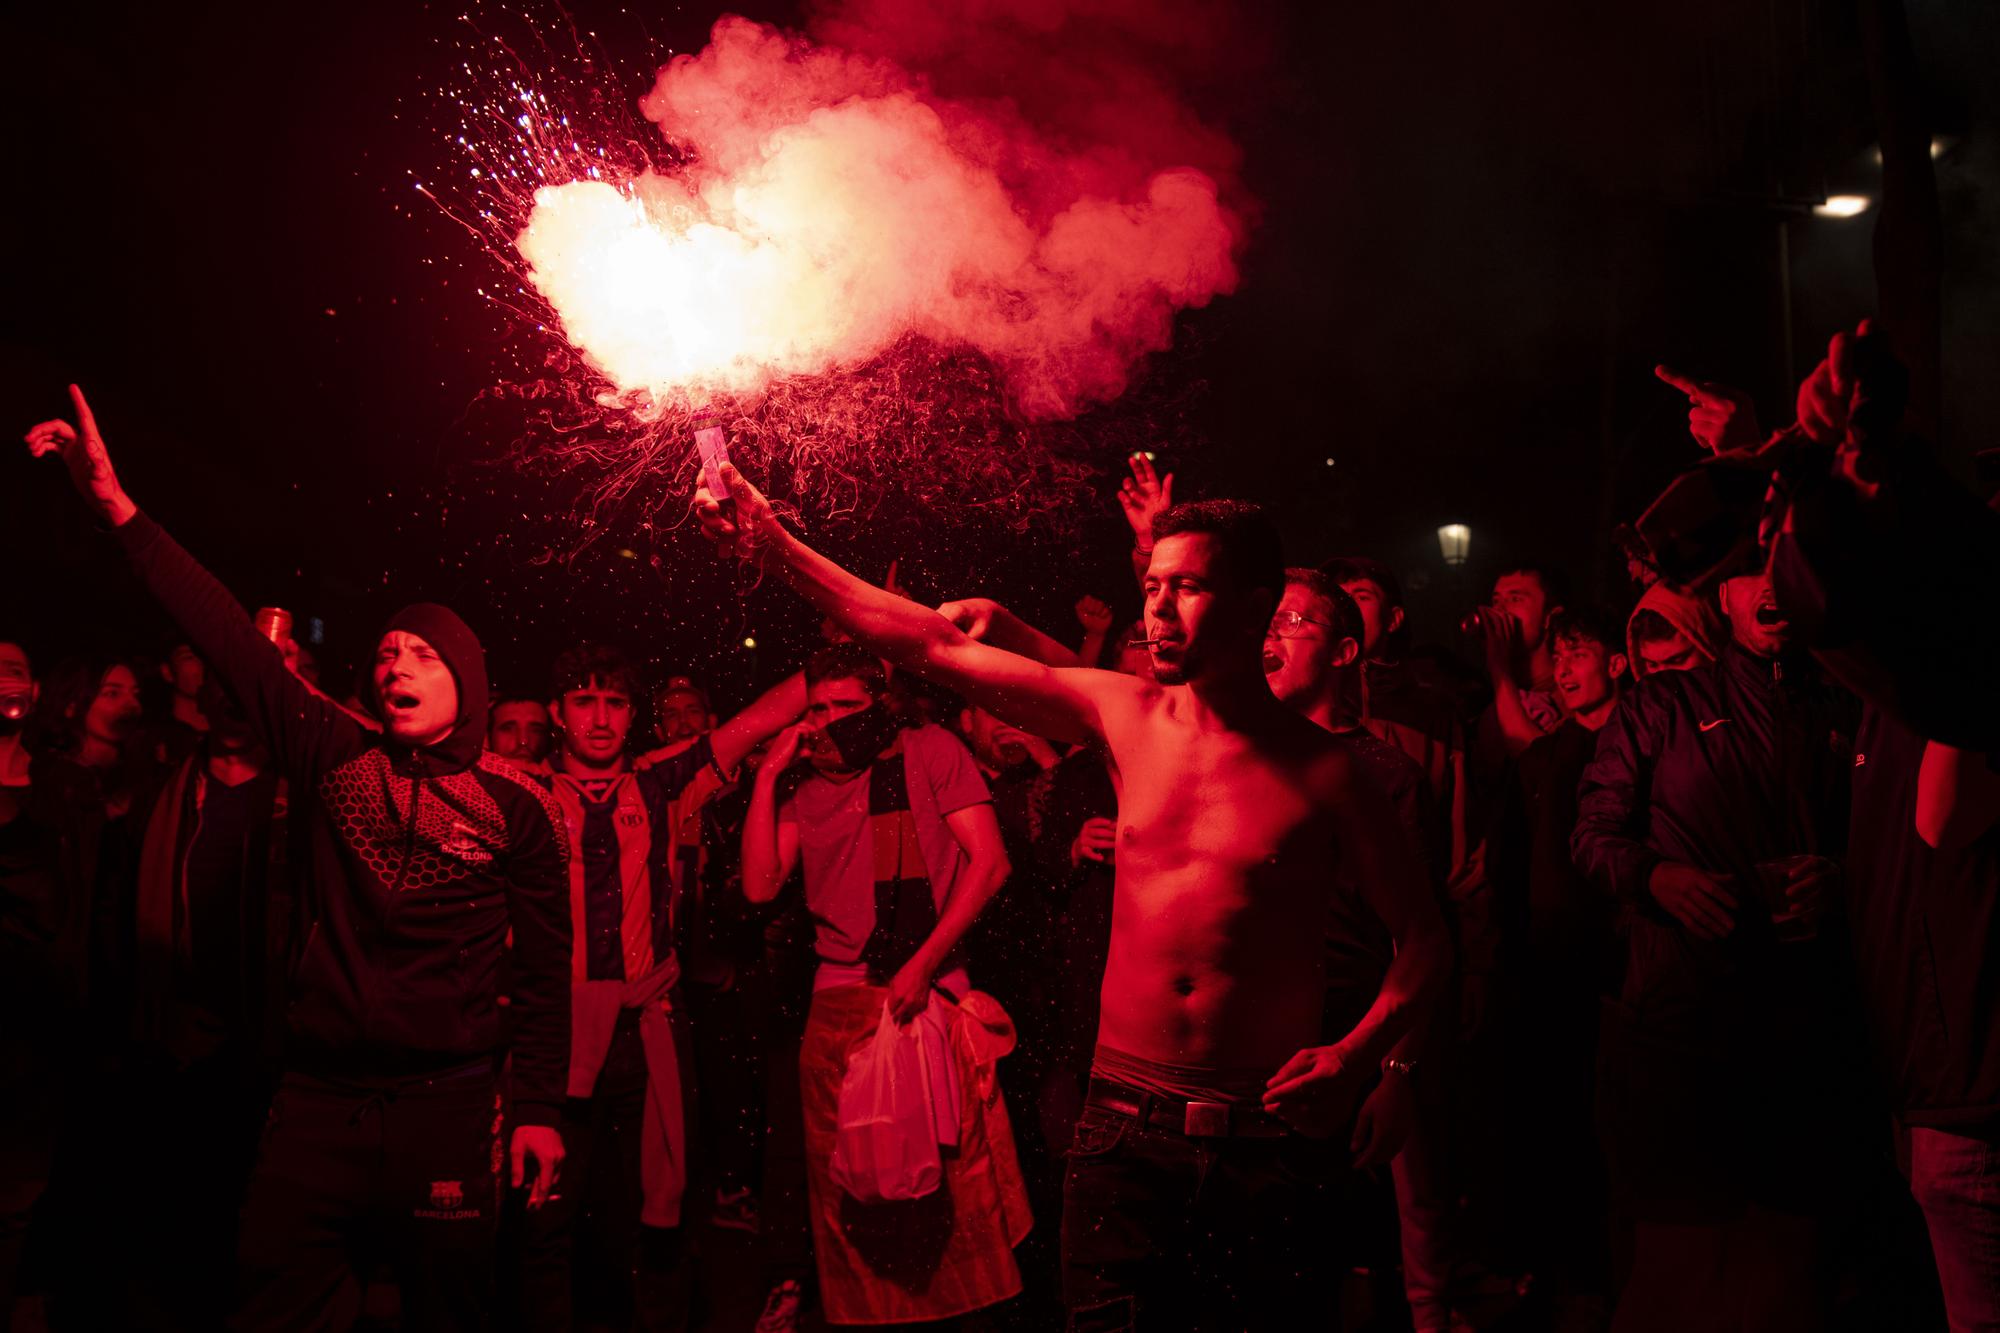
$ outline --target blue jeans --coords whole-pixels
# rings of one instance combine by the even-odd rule
[[[1909,1129],[1911,1191],[1926,1218],[1951,1333],[2000,1330],[2000,1147],[1992,1140],[1914,1126]]]

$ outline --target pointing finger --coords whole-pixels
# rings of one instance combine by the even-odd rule
[[[99,434],[93,413],[80,386],[71,383],[68,388],[78,419],[78,427],[86,440],[96,440]]]
[[[1702,393],[1700,384],[1688,376],[1661,363],[1654,368],[1654,373],[1657,378],[1685,394],[1692,399]]]

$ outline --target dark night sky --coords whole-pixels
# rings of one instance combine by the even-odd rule
[[[1244,179],[1261,206],[1238,293],[1190,316],[1145,394],[1197,379],[1193,425],[1212,442],[1179,458],[1183,494],[1235,494],[1276,504],[1297,558],[1373,552],[1412,577],[1432,636],[1476,584],[1509,561],[1556,560],[1588,588],[1617,591],[1601,535],[1691,458],[1680,398],[1650,378],[1656,360],[1748,387],[1771,425],[1830,333],[1871,311],[1870,216],[1819,220],[1775,203],[1873,187],[1870,114],[1850,5],[1832,0],[1705,0],[1664,8],[1525,0],[1520,4],[1246,7],[1244,31],[1272,54],[1257,77],[1201,94],[1244,147]],[[526,566],[554,496],[477,467],[492,447],[467,429],[467,408],[507,362],[506,332],[469,290],[480,267],[452,223],[413,205],[409,172],[438,172],[437,118],[423,97],[456,59],[454,7],[361,3],[319,7],[13,6],[2,30],[10,199],[0,396],[12,434],[62,409],[67,380],[88,387],[130,491],[252,604],[274,600],[327,620],[333,664],[352,660],[383,613],[417,595],[455,603],[486,637],[502,683],[535,689],[555,651],[587,633],[746,691],[733,678],[789,666],[806,630],[783,593],[764,589],[739,606],[711,569],[667,597],[650,571],[600,543],[571,566]],[[1974,0],[1913,5],[1927,105],[1951,147],[1937,165],[1947,231],[1945,449],[1959,464],[2000,429],[1994,289],[2000,254],[1991,79],[2000,17]],[[54,465],[31,466],[19,446],[0,457],[0,636],[21,635],[44,658],[84,645],[158,649],[168,633],[106,542],[79,516]],[[1080,548],[916,552],[920,590],[1020,592],[1023,608],[1066,634],[1069,602],[1084,590],[1125,594],[1121,523],[1109,501]],[[718,11],[689,5],[645,15],[588,2],[570,8],[623,59],[699,46]],[[1454,519],[1474,527],[1475,567],[1455,580],[1438,564],[1433,528]],[[1786,365],[1778,234],[1787,216],[1795,351]],[[766,645],[752,664],[730,650],[747,618]],[[896,551],[848,549],[872,573]],[[749,5],[736,11],[785,22],[790,7]],[[684,536],[675,558],[706,560]]]

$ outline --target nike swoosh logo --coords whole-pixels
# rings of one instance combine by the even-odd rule
[[[1706,733],[1718,727],[1729,723],[1731,719],[1723,718],[1707,722],[1699,723],[1699,729],[1702,733]]]

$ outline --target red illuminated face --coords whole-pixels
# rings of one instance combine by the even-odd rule
[[[84,716],[83,729],[88,739],[115,747],[129,736],[140,720],[141,710],[137,681],[133,672],[125,665],[114,665],[106,671]]]
[[[191,699],[199,697],[205,678],[205,665],[189,644],[175,645],[166,662],[162,664],[161,673],[177,695]]]
[[[562,743],[565,756],[588,768],[603,768],[616,764],[623,753],[634,716],[634,701],[623,689],[593,678],[581,688],[566,692],[557,703],[557,719],[562,731]]]
[[[1778,604],[1768,573],[1759,573],[1724,580],[1720,590],[1721,605],[1736,643],[1760,657],[1775,657],[1789,642],[1791,635],[1790,622]]]
[[[1387,597],[1382,588],[1371,579],[1355,579],[1341,585],[1360,610],[1364,626],[1363,657],[1374,657],[1385,638],[1402,626],[1403,608],[1389,606]]]
[[[551,727],[549,712],[543,705],[529,700],[514,700],[496,706],[489,721],[487,748],[500,757],[532,763],[538,762],[548,754]]]
[[[456,726],[459,707],[458,685],[447,664],[432,646],[420,636],[403,631],[389,631],[378,645],[374,666],[374,682],[389,735],[407,745],[422,746],[445,740]]]
[[[1694,643],[1679,631],[1674,631],[1665,638],[1638,643],[1637,650],[1639,655],[1638,674],[1645,675],[1661,671],[1690,670],[1703,664],[1706,660]]]
[[[659,697],[655,727],[657,738],[663,743],[670,744],[693,739],[712,730],[712,720],[700,695],[688,690],[673,690],[664,693]]]
[[[823,774],[832,775],[858,771],[846,766],[837,747],[819,733],[831,722],[861,711],[877,701],[858,679],[834,677],[813,683],[808,686],[808,702],[803,721],[810,731],[804,742],[803,752],[813,768]]]
[[[1554,678],[1559,702],[1569,715],[1585,714],[1601,707],[1615,696],[1615,680],[1625,672],[1626,655],[1614,652],[1593,638],[1565,637],[1554,644]]]
[[[1359,649],[1351,638],[1333,636],[1331,609],[1325,600],[1301,584],[1288,584],[1264,641],[1262,662],[1274,695],[1291,707],[1305,709],[1327,695],[1336,671],[1355,662]]]
[[[25,649],[11,642],[0,642],[0,689],[25,687],[34,684],[30,661]]]
[[[1521,629],[1523,649],[1532,651],[1542,646],[1549,616],[1557,608],[1552,606],[1539,577],[1530,573],[1513,573],[1500,576],[1493,587],[1492,606],[1514,617]]]
[[[1269,624],[1272,603],[1262,590],[1239,587],[1221,566],[1215,538],[1208,533],[1177,533],[1156,541],[1144,581],[1144,620],[1157,682],[1175,686],[1201,677],[1238,652],[1256,651]]]

